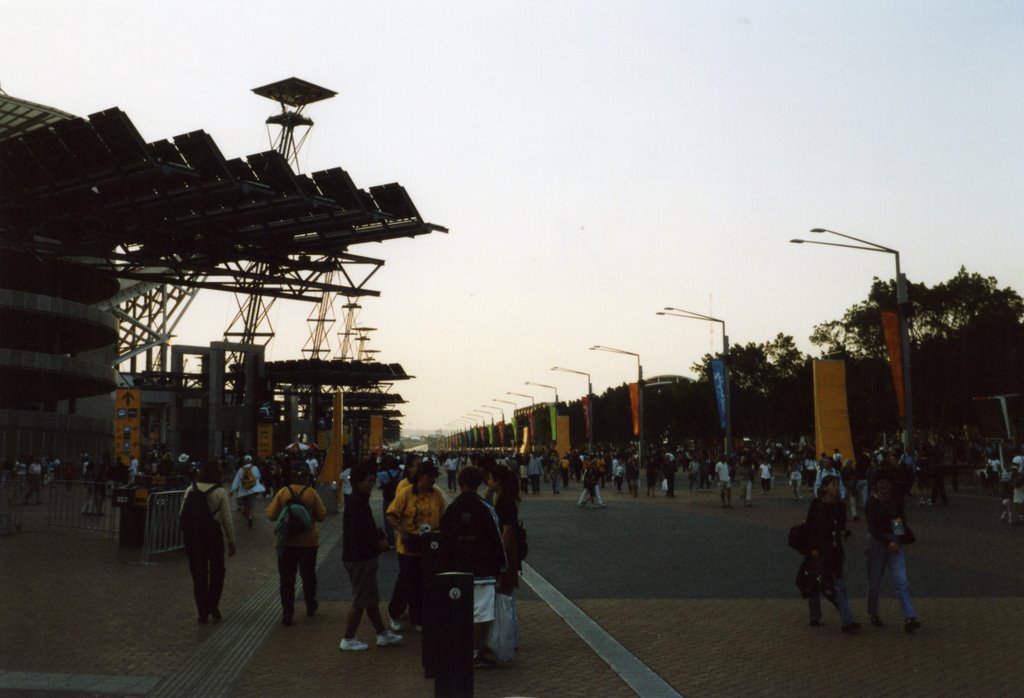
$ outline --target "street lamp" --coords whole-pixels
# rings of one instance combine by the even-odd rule
[[[637,359],[638,369],[638,407],[639,435],[638,464],[641,471],[645,468],[643,464],[644,442],[644,398],[643,375],[640,354],[615,348],[599,345],[590,346],[590,350],[596,350],[633,356]]]
[[[557,407],[558,399],[558,392],[557,387],[549,385],[534,382],[530,381],[526,381],[525,384],[540,387],[551,389],[554,391],[555,397],[555,402]]]
[[[818,234],[830,234],[862,244],[856,245],[811,240],[795,239],[789,241],[795,244],[815,244],[891,254],[895,257],[897,300],[897,314],[900,332],[900,340],[905,406],[903,437],[904,450],[909,452],[912,444],[913,424],[913,410],[909,329],[904,307],[908,302],[905,276],[901,271],[899,251],[882,245],[828,229],[814,228],[809,231]]]
[[[509,391],[506,394],[510,395],[528,398],[531,402],[531,407],[535,407],[535,398],[531,395]]]
[[[731,389],[729,347],[729,341],[724,320],[683,309],[671,307],[667,307],[655,314],[659,315],[711,322],[716,322],[722,324],[723,340],[723,347],[722,351],[725,412],[725,454],[728,459],[732,446],[731,403]]]
[[[490,411],[496,410],[500,412],[503,423],[505,419],[504,409],[500,407],[488,405],[489,404],[485,404],[481,406],[487,410],[492,410]]]
[[[587,392],[587,413],[586,417],[589,425],[588,432],[588,452],[593,454],[593,427],[592,414],[593,400],[591,378],[590,374],[582,371],[556,366],[550,370],[586,376],[588,385]]]

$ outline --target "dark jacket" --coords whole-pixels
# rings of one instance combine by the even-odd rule
[[[361,562],[376,558],[380,552],[377,541],[381,535],[373,517],[369,501],[369,495],[355,489],[345,503],[343,514],[342,559],[345,562]]]
[[[892,524],[893,519],[900,517],[906,522],[902,497],[891,496],[889,500],[884,502],[872,495],[865,504],[865,516],[870,536],[880,543],[887,545],[892,542],[898,542],[893,533]]]
[[[474,492],[463,492],[448,506],[441,518],[440,527],[449,547],[448,566],[451,570],[472,573],[475,578],[485,578],[496,577],[507,565],[496,512]]]

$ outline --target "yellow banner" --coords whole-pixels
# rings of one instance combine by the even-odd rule
[[[378,415],[370,416],[370,426],[369,447],[370,451],[375,451],[383,446],[383,416]]]
[[[343,416],[343,393],[339,391],[334,394],[332,421],[332,427],[329,433],[330,437],[326,446],[327,451],[324,464],[319,477],[320,482],[330,482],[338,480],[343,466],[344,425]],[[323,448],[325,444],[322,441],[319,445]]]
[[[570,449],[570,417],[567,415],[561,415],[557,417],[557,433],[556,448],[560,457],[566,455]]]
[[[519,449],[519,453],[525,453],[529,452],[530,448],[530,431],[528,426],[520,428],[520,432],[522,435],[522,443]]]
[[[816,449],[816,455],[822,453],[832,454],[834,449],[838,449],[844,458],[855,458],[850,429],[845,374],[845,362],[841,360],[814,360],[813,369]]]
[[[265,459],[273,457],[273,424],[257,424],[257,458],[261,459]]]
[[[116,395],[114,429],[115,457],[123,459],[127,465],[131,458],[141,459],[141,436],[140,432],[142,407],[141,400],[141,389],[116,389]]]

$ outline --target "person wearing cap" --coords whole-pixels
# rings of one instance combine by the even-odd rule
[[[267,490],[262,482],[262,478],[260,470],[253,462],[252,456],[246,454],[241,468],[236,471],[231,488],[230,495],[233,496],[237,495],[242,511],[243,517],[246,521],[246,525],[251,528],[253,524],[253,508],[256,495],[263,493]]]
[[[868,529],[867,540],[868,608],[872,626],[881,627],[879,600],[879,589],[886,570],[890,572],[893,588],[902,610],[906,632],[911,633],[921,627],[910,596],[901,536],[906,534],[906,522],[902,497],[893,496],[894,480],[895,475],[889,467],[875,473],[875,491],[866,504],[864,511]]]
[[[408,603],[410,619],[414,626],[421,627],[423,599],[421,535],[430,531],[438,529],[446,504],[442,493],[434,484],[439,473],[438,469],[431,461],[419,462],[415,477],[415,483],[400,489],[388,509],[386,519],[398,534],[397,549],[399,564],[399,572],[388,608],[389,619],[392,630],[397,630],[395,620],[404,612],[404,606]]]
[[[278,541],[278,568],[280,583],[279,587],[284,626],[291,626],[294,613],[296,572],[301,577],[307,617],[313,617],[318,607],[317,592],[316,558],[319,542],[319,528],[317,523],[326,519],[326,508],[316,490],[309,485],[310,470],[304,461],[294,461],[291,465],[291,483],[277,492],[267,508],[267,518],[271,521],[276,521],[280,513],[289,502],[296,499],[309,513],[311,521],[308,529],[289,535],[285,541]]]

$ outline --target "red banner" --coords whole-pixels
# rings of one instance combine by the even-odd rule
[[[591,437],[590,401],[590,397],[585,395],[582,399],[584,421],[585,425],[585,438],[589,444]]]
[[[535,414],[532,407],[528,417],[529,427],[529,433],[531,439],[535,433]],[[524,438],[523,446],[527,448],[530,446],[527,439]]]
[[[639,436],[640,430],[639,401],[639,388],[638,383],[631,383],[629,386],[629,394],[632,412],[633,430],[633,436]]]
[[[889,357],[897,400],[898,414],[901,419],[905,417],[905,400],[902,357],[900,336],[901,332],[897,311],[883,310],[881,316],[884,336]]]
[[[498,424],[499,445],[503,447],[505,442],[504,432],[505,430],[505,425],[504,421],[500,421]]]

